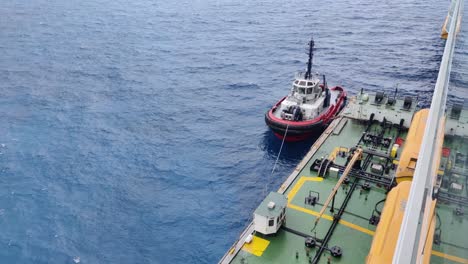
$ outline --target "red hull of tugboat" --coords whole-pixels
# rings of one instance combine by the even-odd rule
[[[315,132],[311,133],[306,133],[298,135],[290,136],[292,135],[287,135],[285,141],[290,142],[297,142],[305,140],[315,134]],[[274,132],[274,134],[277,138],[282,140],[284,136],[284,135]]]
[[[346,93],[342,87],[337,86],[329,89],[333,91],[339,91],[341,92],[335,103],[329,107],[327,111],[314,119],[303,121],[294,121],[284,120],[275,116],[273,114],[286,97],[283,98],[279,101],[266,113],[265,118],[266,124],[272,129],[274,133],[279,139],[283,139],[285,133],[287,128],[287,132],[285,140],[289,142],[294,142],[304,140],[314,134],[319,132],[332,121],[335,116],[341,111],[346,104]]]

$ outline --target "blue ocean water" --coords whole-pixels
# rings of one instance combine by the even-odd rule
[[[310,147],[312,141],[285,145],[275,172],[270,176],[281,143],[264,125],[263,114],[270,106],[287,93],[294,71],[304,69],[306,44],[313,32],[316,43],[315,69],[325,74],[330,85],[342,85],[352,93],[362,89],[392,91],[396,85],[406,93],[417,94],[428,104],[436,79],[444,43],[438,36],[449,4],[445,1],[369,1],[325,0],[321,1],[273,0],[248,1],[234,0],[183,0],[177,1],[143,0],[128,1],[116,0],[38,0],[34,1],[3,0],[0,9],[0,263],[215,263],[236,239],[265,193],[265,188],[275,191]],[[462,31],[454,62],[451,102],[467,98],[468,68],[466,42]]]

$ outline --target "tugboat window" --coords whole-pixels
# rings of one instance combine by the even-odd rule
[[[309,94],[313,93],[312,92],[312,88],[308,88],[307,90],[306,88],[306,93]]]
[[[314,84],[312,82],[308,82],[307,85],[310,86]]]
[[[274,219],[270,219],[269,222],[269,226],[274,226]]]
[[[304,81],[300,81],[299,85],[306,85],[306,82]]]
[[[301,94],[305,94],[305,88],[299,88],[299,93]]]

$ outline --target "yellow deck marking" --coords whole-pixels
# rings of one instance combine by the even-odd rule
[[[343,152],[348,152],[348,148],[342,147],[335,147],[334,149],[329,156],[329,160],[335,161],[336,157],[338,153],[338,152],[342,151]]]
[[[306,181],[312,181],[319,182],[323,181],[323,177],[308,177],[302,176],[287,195],[288,199],[288,203],[287,207],[305,213],[312,215],[316,217],[320,214],[315,211],[298,206],[290,203]],[[248,252],[257,256],[261,256],[268,246],[270,242],[267,240],[254,236],[252,242],[249,244],[244,244],[242,249]],[[438,251],[433,250],[431,255],[433,255],[456,262],[464,264],[468,264],[468,259],[461,258],[456,256],[449,255]],[[339,223],[343,225],[366,234],[373,236],[376,232],[360,226],[344,220],[340,220]],[[324,214],[321,218],[331,221],[333,221],[333,217],[329,215]],[[335,152],[338,152],[341,148],[337,147],[330,156],[336,157]],[[393,160],[393,164],[398,165],[399,161],[397,160]]]
[[[312,181],[319,182],[323,181],[323,178],[321,177],[308,177],[302,176],[299,180],[294,186],[288,194],[288,201],[292,201],[295,196],[302,186],[306,181]]]
[[[232,247],[229,252],[230,255],[231,253],[231,255],[235,252],[236,248],[237,247]]]
[[[313,210],[308,209],[292,204],[288,204],[288,208],[289,208],[306,213],[312,215],[316,217],[319,216],[319,213]],[[333,217],[329,215],[324,214],[321,218],[331,221],[333,221]]]
[[[253,238],[251,242],[249,244],[245,243],[242,248],[243,250],[252,254],[256,256],[262,256],[262,255],[268,246],[270,242],[270,241],[264,239],[256,236],[253,236]]]
[[[373,236],[375,233],[375,231],[373,231],[352,223],[344,220],[340,220],[339,223],[340,224],[341,224],[348,227],[361,232],[364,233],[369,234],[367,235]]]
[[[339,223],[340,224],[369,235],[373,236],[376,232],[362,227],[360,226],[344,220],[340,220]],[[296,205],[290,204],[288,204],[288,208],[289,208],[306,213],[315,216],[316,218],[319,214],[318,212],[308,209]],[[329,215],[324,214],[321,218],[331,221],[333,221],[333,217]]]
[[[456,256],[449,255],[438,251],[434,251],[433,249],[432,254],[433,255],[446,259],[456,262],[466,264],[468,264],[468,259],[461,258]]]
[[[308,177],[302,176],[294,186],[288,194],[288,208],[289,208],[306,213],[312,215],[316,217],[320,215],[318,212],[295,205],[291,203],[294,198],[303,185],[307,181],[314,181],[319,182],[323,181],[323,177]],[[339,223],[343,225],[356,230],[373,236],[375,232],[352,223],[344,220],[340,220]],[[329,215],[324,214],[321,218],[331,221],[333,221],[333,217]]]

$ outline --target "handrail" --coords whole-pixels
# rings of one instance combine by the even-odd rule
[[[422,251],[423,247],[419,247],[421,231],[428,225],[429,217],[429,210],[425,209],[428,202],[432,200],[433,184],[433,177],[438,162],[434,162],[437,158],[437,135],[444,132],[443,120],[445,114],[448,89],[453,55],[457,33],[456,28],[463,4],[463,0],[455,0],[455,6],[448,33],[448,35],[433,95],[429,115],[427,120],[420,152],[414,175],[412,184],[403,219],[395,252],[393,258],[393,264],[399,264],[416,263],[424,253]]]

